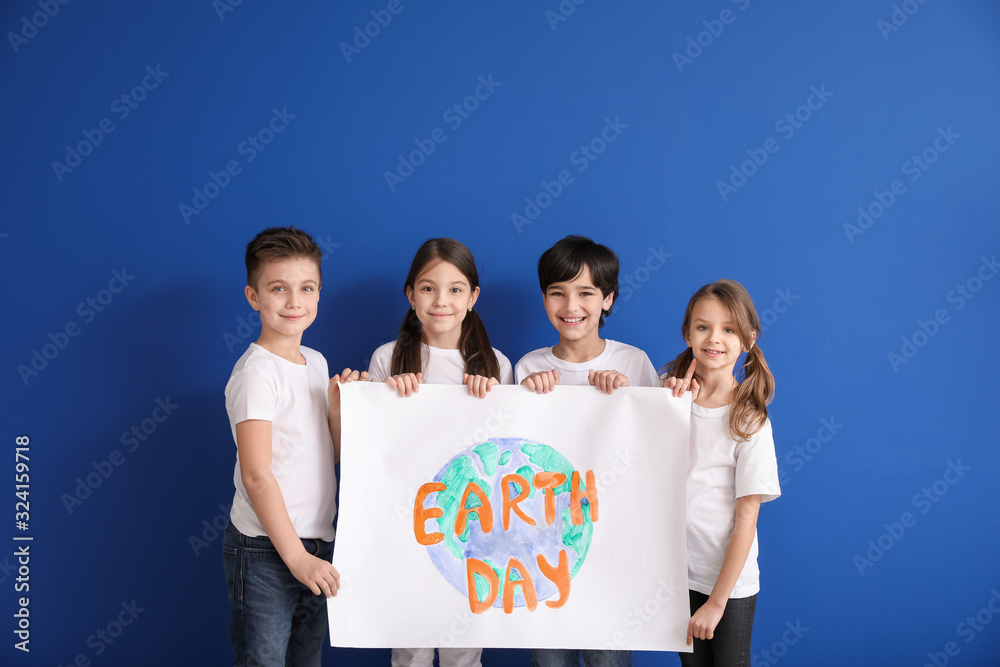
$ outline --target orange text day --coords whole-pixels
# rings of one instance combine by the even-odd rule
[[[521,490],[512,498],[507,492],[502,497],[501,522],[503,531],[509,529],[512,511],[522,521],[531,526],[538,524],[517,505],[529,496],[531,486],[544,492],[545,525],[552,525],[556,517],[555,489],[566,481],[565,474],[553,472],[540,472],[534,475],[531,483],[523,476],[516,473],[505,475],[502,479],[501,489],[510,489],[513,483]],[[491,607],[495,601],[500,587],[498,575],[490,565],[478,558],[466,558],[470,607],[473,613],[482,613]],[[494,531],[494,512],[488,496],[478,484],[470,480],[462,495],[454,527],[456,538],[464,533],[471,518],[477,519],[484,535]],[[506,614],[512,613],[514,606],[514,592],[519,586],[529,611],[534,611],[538,602],[534,585],[526,567],[517,558],[509,556],[503,589],[503,608]],[[426,533],[425,521],[443,516],[443,510],[438,507],[424,508],[425,499],[429,494],[446,490],[446,484],[439,482],[430,482],[422,485],[417,492],[414,505],[414,533],[418,543],[429,546],[443,541],[445,536],[440,532]],[[580,489],[580,473],[573,470],[570,488],[570,517],[574,526],[584,524],[582,501],[588,501],[592,521],[598,521],[598,497],[593,470],[585,473],[586,489]],[[555,584],[560,594],[557,600],[544,603],[551,608],[560,608],[568,601],[571,579],[567,550],[561,549],[556,566],[549,564],[543,554],[537,554],[536,560],[542,574]],[[482,601],[476,592],[475,579],[477,573],[489,583],[490,591]],[[470,495],[475,495],[480,502],[479,506],[467,507]],[[517,580],[511,578],[515,569],[520,576]]]

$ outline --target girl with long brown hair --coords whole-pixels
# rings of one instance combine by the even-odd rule
[[[747,289],[735,281],[723,279],[702,287],[690,299],[680,331],[689,347],[668,365],[664,385],[679,396],[690,386],[693,398],[687,486],[687,533],[689,589],[692,617],[689,624],[687,642],[694,642],[693,653],[679,653],[683,666],[750,665],[750,640],[756,597],[759,590],[758,550],[756,526],[760,504],[778,498],[780,492],[772,432],[767,410],[774,393],[774,380],[757,342],[762,328]],[[745,355],[738,372],[735,364]]]
[[[480,293],[479,278],[474,259],[468,248],[454,239],[436,238],[425,242],[417,251],[404,284],[404,292],[410,305],[396,340],[381,346],[373,353],[369,370],[369,380],[387,383],[403,397],[418,391],[420,384],[466,384],[470,394],[484,397],[493,385],[513,383],[512,366],[507,358],[491,346],[483,323],[474,308]],[[437,648],[441,667],[480,667],[481,648]],[[434,648],[393,648],[391,658],[392,667],[430,667],[434,659]]]

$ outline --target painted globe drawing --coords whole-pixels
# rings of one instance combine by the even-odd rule
[[[575,467],[555,449],[545,444],[519,438],[496,438],[468,448],[455,456],[435,476],[434,481],[446,487],[427,495],[424,506],[441,508],[442,516],[426,522],[426,530],[440,532],[445,538],[426,547],[437,570],[464,596],[474,597],[468,589],[471,580],[475,587],[475,599],[480,602],[495,597],[492,607],[502,607],[509,563],[518,565],[510,575],[514,607],[525,607],[524,587],[516,581],[529,579],[538,601],[559,597],[558,585],[544,573],[539,561],[543,558],[550,570],[560,563],[561,551],[571,578],[579,572],[590,548],[594,526],[589,498],[570,492]],[[492,570],[496,577],[471,572],[468,561],[475,559]],[[570,496],[576,496],[575,524]],[[582,480],[577,489],[585,489]]]

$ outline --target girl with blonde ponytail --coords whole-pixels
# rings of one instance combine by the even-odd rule
[[[747,290],[735,281],[723,279],[702,287],[690,299],[680,331],[689,347],[668,365],[664,383],[677,397],[689,389],[693,391],[687,490],[687,533],[689,590],[692,617],[689,624],[687,642],[694,643],[693,653],[680,653],[682,666],[750,665],[750,639],[759,581],[756,525],[760,504],[777,498],[780,492],[772,432],[767,410],[774,393],[774,379],[758,345],[760,322]],[[736,363],[743,354],[745,359],[737,372]]]

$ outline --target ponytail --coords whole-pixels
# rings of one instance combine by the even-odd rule
[[[465,362],[465,372],[471,375],[480,375],[501,380],[499,364],[495,353],[491,345],[483,322],[475,310],[470,310],[463,321],[459,347]]]
[[[390,375],[398,375],[406,373],[418,373],[422,371],[420,322],[412,308],[407,311],[400,329],[391,359],[390,370]]]
[[[743,375],[741,380],[738,376],[739,384],[733,393],[730,408],[730,431],[736,439],[745,441],[764,427],[767,419],[767,406],[773,399],[775,388],[775,380],[758,345],[753,345],[748,352],[738,375]]]
[[[471,375],[481,375],[501,380],[499,362],[491,345],[483,323],[476,311],[471,309],[462,322],[459,349],[465,364],[465,372]],[[422,340],[419,320],[412,309],[407,312],[401,327],[392,356],[390,374],[417,373],[423,371],[423,362],[420,344]]]
[[[689,347],[677,357],[660,370],[664,372],[669,376],[681,377],[685,376],[694,358],[692,349]]]

